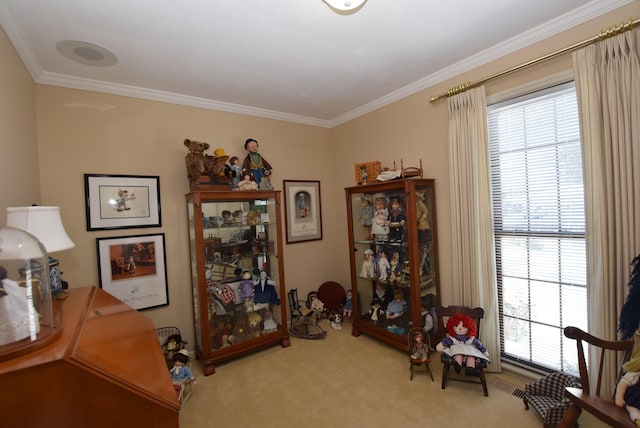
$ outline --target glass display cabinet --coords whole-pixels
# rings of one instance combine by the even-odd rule
[[[412,327],[426,327],[432,343],[438,342],[431,325],[437,325],[434,308],[439,302],[439,287],[434,179],[410,178],[350,187],[345,189],[347,203],[352,291],[354,298],[352,334],[358,336],[363,333],[403,350],[407,347],[407,334]]]
[[[195,349],[198,359],[202,362],[204,375],[215,373],[214,364],[278,343],[283,347],[290,346],[286,317],[286,306],[281,301],[285,296],[284,272],[281,240],[280,191],[197,191],[186,194],[188,214],[195,335]]]

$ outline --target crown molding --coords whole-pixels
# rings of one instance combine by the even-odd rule
[[[397,101],[425,90],[435,85],[562,32],[637,0],[594,0],[575,10],[556,18],[517,36],[509,39],[416,81],[330,120],[321,119],[219,101],[131,86],[111,83],[47,72],[43,72],[40,65],[26,46],[22,43],[15,27],[9,17],[13,15],[8,3],[0,2],[0,22],[23,62],[36,83],[119,95],[240,114],[327,128],[333,128]]]
[[[607,1],[595,0],[571,12],[556,18],[519,35],[498,44],[434,73],[342,115],[332,120],[330,125],[334,127],[343,124],[368,113],[434,86],[445,81],[510,54],[518,50],[546,39],[637,0],[611,0]]]
[[[124,96],[195,107],[206,109],[247,115],[270,119],[321,127],[331,127],[329,121],[303,116],[225,102],[144,88],[140,87],[112,83],[48,72],[42,72],[35,83],[70,88]]]

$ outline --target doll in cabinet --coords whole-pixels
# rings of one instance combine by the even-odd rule
[[[406,332],[411,328],[423,327],[427,316],[423,311],[422,298],[428,294],[437,306],[439,299],[439,287],[434,180],[415,177],[345,188],[347,205],[350,257],[352,276],[352,295],[358,297],[353,311],[352,334],[357,336],[364,333],[406,351]],[[373,209],[371,236],[362,221],[363,202],[367,200],[372,201]],[[433,334],[431,346],[437,344],[438,336]],[[373,270],[370,263],[373,258]]]
[[[285,293],[283,256],[281,238],[280,191],[244,191],[236,189],[227,191],[198,191],[187,194],[187,208],[189,223],[192,286],[194,305],[195,347],[196,355],[203,365],[204,375],[214,374],[214,364],[278,343],[283,347],[290,346],[285,307],[281,304],[279,296]]]

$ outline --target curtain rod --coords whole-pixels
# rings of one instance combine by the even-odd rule
[[[453,87],[446,92],[430,98],[430,102],[433,103],[443,98],[447,98],[463,92],[504,76],[563,54],[569,52],[576,50],[601,40],[611,37],[615,35],[632,29],[640,24],[640,19],[632,20],[630,20],[617,26],[611,27],[590,38],[535,59],[498,73],[474,82],[469,82]]]

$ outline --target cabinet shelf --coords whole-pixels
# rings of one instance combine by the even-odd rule
[[[373,337],[405,351],[407,344],[405,334],[413,327],[424,326],[424,317],[430,305],[437,305],[439,301],[439,288],[434,179],[410,178],[345,188],[347,206],[352,291],[355,297],[352,335],[357,336],[363,334]],[[431,334],[431,340],[434,345],[439,338]]]

